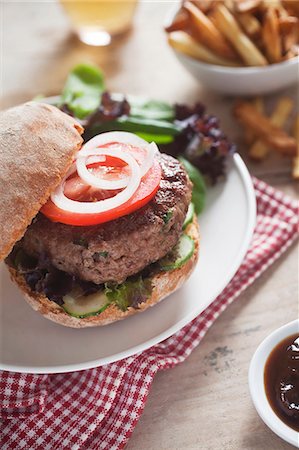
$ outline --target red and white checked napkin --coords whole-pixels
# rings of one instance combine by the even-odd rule
[[[264,271],[291,245],[298,235],[298,202],[289,198],[261,181],[254,179],[257,202],[257,223],[251,247],[236,275],[218,298],[199,316],[173,336],[144,352],[112,364],[85,371],[54,375],[37,375],[0,372],[0,407],[2,419],[1,450],[17,449],[70,450],[89,449],[120,449],[125,446],[144,408],[151,384],[158,370],[170,368],[185,360],[199,343],[208,329],[222,312]]]

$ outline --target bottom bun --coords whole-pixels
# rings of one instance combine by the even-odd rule
[[[120,310],[116,305],[112,304],[99,314],[83,318],[76,318],[66,313],[63,308],[54,302],[49,300],[44,294],[32,291],[26,282],[22,274],[18,273],[15,269],[9,267],[11,278],[19,287],[23,293],[26,300],[32,308],[40,313],[46,318],[65,326],[75,328],[80,328],[106,325],[125,318],[137,313],[139,313],[154,305],[181,287],[191,274],[195,266],[198,259],[199,247],[199,231],[197,219],[194,215],[193,221],[184,232],[195,241],[195,247],[193,255],[182,267],[169,271],[160,272],[151,277],[153,289],[150,297],[137,308],[130,307],[125,311]]]

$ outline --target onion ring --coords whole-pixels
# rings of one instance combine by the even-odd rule
[[[76,161],[76,165],[78,174],[83,181],[91,186],[99,189],[110,190],[116,190],[124,188],[129,184],[132,173],[130,177],[126,177],[122,179],[113,181],[109,180],[105,180],[94,175],[88,171],[87,166],[88,162],[88,157],[99,156],[105,155],[120,159],[127,163],[131,168],[132,164],[132,160],[136,161],[131,155],[116,149],[94,148],[94,149],[84,152],[84,155],[78,155]]]
[[[108,132],[97,135],[84,144],[81,150],[77,154],[76,158],[79,158],[89,154],[90,151],[96,148],[102,147],[107,144],[111,143],[115,143],[116,148],[118,144],[128,144],[136,147],[142,148],[148,153],[144,161],[141,166],[141,177],[143,177],[148,171],[152,165],[154,160],[155,154],[159,152],[157,145],[153,142],[149,143],[143,139],[138,136],[128,132]],[[107,187],[104,189],[115,189]],[[107,183],[111,183],[110,181],[106,181]],[[122,187],[125,187],[125,183]]]
[[[85,143],[79,153],[80,154],[93,149],[97,147],[105,145],[113,142],[118,143],[127,144],[138,147],[144,147],[148,146],[148,142],[136,135],[128,132],[112,131],[114,132],[108,132],[102,133],[94,137]]]
[[[119,152],[117,158],[125,161],[129,166],[131,170],[131,177],[125,189],[117,194],[113,197],[95,202],[81,202],[69,199],[65,196],[64,191],[65,182],[70,175],[69,173],[65,176],[62,182],[51,195],[52,202],[60,209],[75,213],[93,214],[107,211],[116,208],[130,199],[139,187],[141,179],[141,175],[140,166],[134,158],[128,154],[124,155],[124,152]],[[109,154],[110,150],[101,149],[101,155]]]

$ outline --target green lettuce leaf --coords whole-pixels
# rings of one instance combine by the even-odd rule
[[[189,176],[189,177],[193,184],[192,197],[192,201],[194,205],[195,209],[197,215],[201,213],[205,205],[206,191],[206,185],[203,177],[199,170],[192,164],[186,159],[182,157],[179,157],[180,162],[183,164]]]
[[[122,101],[125,97],[130,105],[130,116],[153,120],[161,120],[173,122],[175,114],[174,107],[168,103],[163,101],[153,100],[147,98],[131,95],[126,95],[118,93],[112,93],[111,95],[113,100]]]
[[[78,119],[83,119],[97,109],[100,104],[102,94],[105,88],[104,77],[101,71],[95,66],[84,64],[79,64],[70,73],[68,77],[61,96],[61,103],[66,105],[74,114]]]
[[[151,295],[152,289],[152,285],[150,279],[144,279],[140,276],[136,279],[127,280],[121,284],[107,283],[105,285],[105,293],[107,297],[111,303],[115,303],[122,311],[126,311],[129,306],[137,308],[139,304],[145,301]]]
[[[170,105],[164,102],[153,100],[142,101],[138,102],[133,100],[130,104],[131,106],[130,115],[133,116],[147,119],[173,121],[174,117],[174,108]]]

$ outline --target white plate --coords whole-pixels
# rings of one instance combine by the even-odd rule
[[[193,274],[187,283],[178,291],[153,308],[122,321],[101,328],[85,329],[72,329],[66,328],[45,319],[29,307],[16,287],[10,281],[4,264],[0,264],[1,319],[0,342],[0,369],[33,373],[55,373],[87,369],[116,361],[144,350],[172,335],[202,312],[220,293],[231,279],[239,267],[249,246],[254,228],[256,216],[255,196],[250,176],[240,156],[236,153],[232,160],[226,181],[209,190],[206,207],[200,219],[201,239],[200,260]]]

